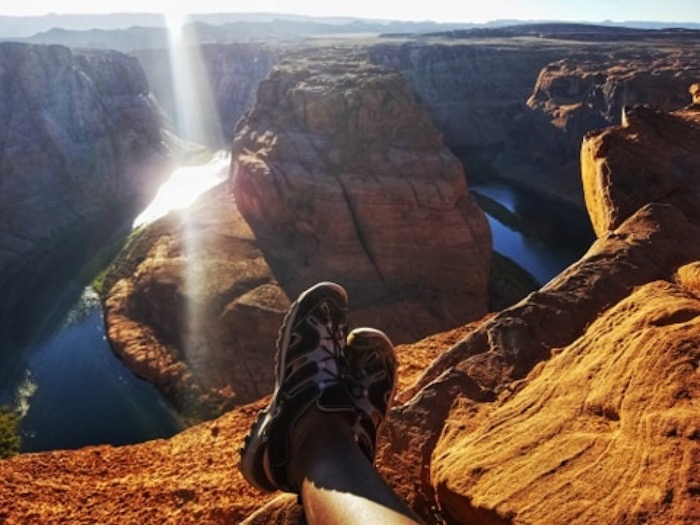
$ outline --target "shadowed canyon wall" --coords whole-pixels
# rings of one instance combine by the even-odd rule
[[[169,127],[180,137],[218,148],[229,149],[236,124],[246,110],[254,104],[258,83],[267,75],[278,58],[274,47],[261,44],[208,44],[203,46],[174,48],[171,52],[166,49],[141,50],[131,53],[142,65],[146,76],[156,98],[169,117]],[[197,112],[192,118],[200,118],[199,130],[189,130],[184,120],[187,110]],[[191,96],[183,91],[184,84],[190,84]]]
[[[700,38],[696,33],[684,36],[620,32],[610,35],[599,27],[589,30],[585,41],[579,41],[555,30],[546,35],[520,34],[515,27],[511,38],[487,37],[462,40],[456,37],[450,42],[415,42],[375,45],[367,52],[372,62],[393,67],[402,73],[445,137],[446,143],[465,160],[471,175],[500,178],[582,207],[583,199],[579,176],[578,153],[583,136],[590,130],[620,123],[623,105],[652,104],[667,110],[679,109],[687,104],[687,88],[696,80]]]
[[[45,264],[48,273],[58,270],[47,254],[76,232],[88,232],[100,222],[108,221],[108,227],[101,230],[101,235],[115,230],[142,206],[155,190],[164,170],[167,152],[163,142],[160,115],[139,65],[135,59],[110,51],[92,51],[74,52],[62,46],[39,46],[5,43],[0,45],[0,120],[2,124],[0,143],[0,289],[10,284],[18,285],[17,276],[29,272],[36,263]],[[4,307],[11,313],[14,307],[13,297],[6,292]],[[19,295],[33,294],[30,287],[18,291]]]

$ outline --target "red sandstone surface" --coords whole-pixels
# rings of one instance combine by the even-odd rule
[[[24,525],[56,523],[173,524],[236,524],[280,495],[265,495],[250,487],[237,470],[238,450],[258,410],[266,404],[267,399],[235,409],[216,420],[195,426],[168,440],[158,440],[132,446],[116,447],[105,446],[91,447],[76,451],[60,451],[23,455],[0,462],[0,523],[8,525]],[[400,363],[400,388],[412,382],[435,355],[462,337],[471,328],[467,326],[428,338],[413,345],[398,347]],[[269,523],[267,516],[262,523]]]

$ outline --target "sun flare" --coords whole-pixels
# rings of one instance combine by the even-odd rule
[[[186,208],[200,195],[214,186],[225,181],[228,177],[228,171],[230,160],[230,154],[222,151],[217,153],[207,164],[181,167],[175,170],[167,181],[161,186],[152,202],[135,220],[133,226],[136,227],[150,223],[174,210]]]

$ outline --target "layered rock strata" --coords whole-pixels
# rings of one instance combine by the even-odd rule
[[[5,43],[0,45],[0,77],[3,87],[0,97],[0,119],[3,123],[0,144],[0,287],[6,285],[27,263],[53,247],[73,230],[86,227],[109,211],[113,214],[112,222],[135,211],[152,191],[162,175],[165,157],[159,112],[149,93],[148,85],[136,60],[111,51],[75,52],[60,46],[39,46]]]
[[[687,111],[666,113],[658,107],[639,106],[626,108],[621,128],[588,134],[581,152],[584,189],[593,227],[599,236],[618,227],[639,209],[648,204],[661,201],[670,203],[689,214],[695,215],[700,197],[700,168],[697,159],[700,129],[697,124],[700,108],[692,107]]]
[[[358,319],[381,323],[397,341],[405,341],[479,317],[485,312],[490,251],[490,233],[484,215],[469,194],[460,162],[444,146],[438,133],[399,75],[348,54],[300,56],[281,64],[259,87],[257,104],[240,123],[235,137],[232,189],[240,209],[265,247],[265,253],[281,285],[295,294],[319,279],[335,280],[348,287]]]

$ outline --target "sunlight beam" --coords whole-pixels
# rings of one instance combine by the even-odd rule
[[[194,25],[188,23],[188,15],[181,9],[171,9],[166,15],[168,27],[169,56],[174,94],[175,130],[178,136],[186,141],[219,148],[223,141],[219,116],[209,80],[209,75],[196,34]],[[183,228],[182,256],[186,318],[183,324],[183,357],[194,374],[196,382],[208,383],[208,377],[215,372],[212,365],[208,360],[209,353],[203,308],[208,268],[202,236],[203,226],[185,217]],[[178,186],[182,189],[172,192],[167,188],[162,188],[164,199],[171,201],[195,192],[181,180]],[[215,176],[213,182],[217,183],[227,179],[230,155],[218,158],[218,163],[226,165],[223,170],[208,165],[204,170],[219,175],[223,172],[223,179]],[[203,173],[187,174],[187,167],[184,174],[174,173],[173,178],[183,177],[200,187],[204,186]],[[195,197],[185,199],[189,204]]]

